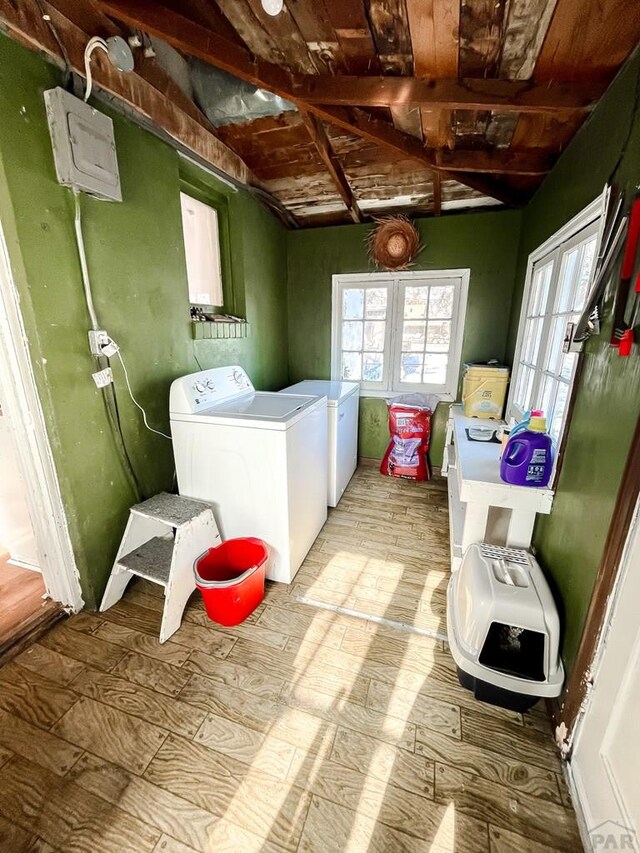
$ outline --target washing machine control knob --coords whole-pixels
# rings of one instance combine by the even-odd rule
[[[196,382],[194,386],[195,390],[200,393],[204,392],[205,388],[203,384],[199,382]]]

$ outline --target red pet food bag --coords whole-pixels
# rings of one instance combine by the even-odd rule
[[[406,402],[392,402],[388,405],[390,441],[380,467],[380,471],[384,475],[421,481],[429,480],[431,475],[427,453],[429,449],[432,409],[419,404],[410,404]]]

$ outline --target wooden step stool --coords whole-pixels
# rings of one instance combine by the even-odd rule
[[[99,610],[106,611],[120,600],[129,582],[136,575],[164,587],[164,606],[159,641],[163,644],[180,626],[184,609],[190,596],[195,589],[194,561],[210,548],[219,545],[221,540],[211,506],[204,502],[166,493],[162,493],[132,507],[124,535]]]

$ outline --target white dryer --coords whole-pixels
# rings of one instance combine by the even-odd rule
[[[280,393],[287,394],[303,394],[322,395],[327,397],[328,435],[328,506],[336,507],[357,467],[358,445],[359,382],[320,380],[306,380],[283,389]]]
[[[327,518],[327,400],[322,396],[256,392],[245,371],[238,365],[199,372],[174,380],[170,393],[170,417],[179,494],[212,502],[222,539],[246,536],[261,537],[269,546],[271,551],[267,578],[290,584]]]

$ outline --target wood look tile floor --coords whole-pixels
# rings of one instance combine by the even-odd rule
[[[244,625],[224,630],[209,622],[196,592],[179,631],[163,646],[157,641],[162,605],[161,590],[146,582],[133,583],[120,603],[103,614],[82,613],[62,623],[0,670],[0,852],[72,851],[76,853],[168,853],[376,851],[456,853],[544,853],[582,850],[542,704],[524,716],[478,703],[457,684],[454,664],[441,638],[445,625],[445,592],[449,571],[446,490],[442,482],[419,484],[382,478],[373,468],[360,468],[290,587],[269,583],[265,600]],[[301,597],[424,628],[433,637],[337,613],[301,602]]]

